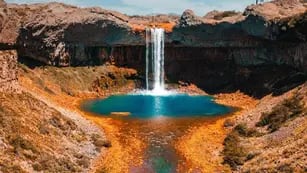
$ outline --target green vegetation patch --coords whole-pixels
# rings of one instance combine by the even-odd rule
[[[19,165],[17,165],[9,161],[5,162],[6,163],[2,162],[2,164],[0,161],[0,172],[7,173],[28,173]]]
[[[37,153],[38,152],[35,146],[29,141],[25,139],[18,135],[17,136],[11,137],[9,137],[9,141],[10,145],[12,145],[14,148],[14,152],[18,152],[20,150],[30,150],[34,153]]]
[[[244,148],[240,143],[240,138],[253,137],[258,137],[264,135],[256,130],[257,129],[252,128],[248,128],[246,124],[239,124],[228,135],[225,139],[223,145],[224,143],[224,148],[223,152],[224,158],[224,164],[228,164],[234,171],[239,165],[243,165],[247,160],[252,160],[255,156],[255,154],[248,153],[247,149]]]
[[[304,104],[301,97],[297,94],[296,94],[290,98],[285,100],[281,103],[274,107],[271,112],[265,113],[263,113],[261,117],[259,122],[255,125],[259,127],[267,126],[271,133],[279,129],[283,124],[289,120],[294,118],[297,117],[303,113],[304,109]]]
[[[247,137],[258,137],[264,135],[256,130],[257,129],[251,128],[249,128],[245,125],[247,124],[241,124],[237,125],[234,129],[236,131],[237,131],[240,136]]]
[[[242,146],[240,144],[240,134],[235,130],[233,130],[225,139],[223,145],[224,143],[224,149],[222,153],[223,153],[224,157],[223,156],[224,162],[222,163],[227,164],[234,170],[240,165],[243,165],[245,161],[248,154],[247,153],[246,149]]]

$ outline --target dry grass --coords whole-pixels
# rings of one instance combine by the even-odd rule
[[[23,166],[22,162],[26,163],[36,171],[49,172],[84,172],[89,166],[91,153],[84,152],[80,146],[90,144],[92,145],[93,151],[95,151],[95,147],[91,138],[86,136],[86,135],[72,120],[65,117],[60,113],[38,100],[33,98],[30,94],[25,93],[17,94],[10,94],[0,93],[0,138],[5,145],[0,146],[1,147],[6,146],[0,150],[0,172],[6,173],[17,172],[31,172],[31,169]],[[82,157],[78,156],[79,151],[81,153]],[[77,144],[82,144],[79,146]]]
[[[254,128],[249,128],[245,125],[247,124],[239,124],[233,129],[237,132],[238,132],[239,135],[243,137],[258,137],[263,135],[263,134],[259,132]]]
[[[245,150],[239,143],[240,141],[238,133],[237,133],[233,132],[235,133],[231,133],[225,138],[224,145],[225,147],[223,151],[224,157],[224,163],[229,164],[232,169],[236,169],[238,165],[243,165],[246,159],[247,154]]]
[[[78,141],[89,140],[93,145],[95,152],[100,151],[101,147],[108,148],[107,153],[109,154],[102,154],[91,166],[91,170],[104,172],[126,172],[129,168],[132,162],[139,166],[142,162],[141,158],[142,154],[141,152],[144,148],[142,141],[136,136],[124,135],[125,137],[119,134],[119,129],[123,128],[110,120],[94,116],[80,111],[80,101],[85,99],[108,96],[108,94],[121,93],[129,92],[135,88],[134,82],[136,74],[136,71],[132,69],[120,68],[110,65],[105,66],[89,67],[68,67],[64,68],[50,67],[37,67],[33,69],[26,67],[21,71],[28,71],[26,72],[20,72],[21,76],[19,78],[22,86],[26,88],[30,91],[40,95],[58,106],[77,113],[94,122],[106,132],[106,136],[110,141],[98,135],[86,135],[84,140],[84,134],[80,133],[68,133],[67,135],[79,143]],[[51,120],[53,125],[50,124],[50,118],[45,122],[41,122],[38,126],[40,129],[40,133],[49,134],[55,133],[49,128],[51,127],[62,130],[66,123],[60,121],[56,119]],[[74,157],[76,163],[80,166],[87,165],[89,159],[85,158],[81,159]],[[44,81],[43,87],[33,79],[38,78]],[[44,87],[49,88],[53,93],[48,92]],[[130,145],[122,144],[123,139]],[[62,92],[64,88],[66,92]],[[103,153],[107,150],[103,150]]]
[[[14,147],[14,152],[17,153],[21,150],[29,150],[33,152],[33,153],[37,153],[38,151],[34,145],[29,141],[23,138],[19,135],[15,136],[9,136],[9,144]]]
[[[224,149],[222,153],[224,157],[223,158],[224,161],[223,162],[224,164],[228,164],[233,170],[238,169],[236,168],[240,165],[243,165],[248,155],[246,149],[242,146],[240,144],[240,134],[237,130],[233,130],[232,132],[228,134],[224,141]]]
[[[92,93],[92,95],[103,94],[109,90],[116,91],[116,89],[120,88],[127,85],[127,83],[133,83],[136,75],[137,75],[135,70],[131,69],[118,68],[114,66],[85,67],[70,67],[60,68],[47,66],[43,67],[36,67],[35,69],[31,69],[24,65],[20,63],[20,77],[22,85],[34,85],[42,89],[49,94],[57,95],[58,94],[65,94],[71,96],[78,96],[83,93]],[[31,83],[24,83],[29,81]]]
[[[307,169],[305,165],[306,159],[306,147],[304,147],[306,140],[306,130],[307,120],[305,116],[307,112],[306,109],[305,104],[307,89],[306,85],[303,85],[289,92],[284,95],[277,98],[273,98],[269,103],[266,97],[264,102],[259,104],[258,110],[255,112],[248,112],[246,116],[260,116],[261,121],[258,122],[252,119],[242,119],[249,125],[241,124],[237,125],[227,137],[224,142],[224,151],[222,152],[224,156],[224,163],[229,164],[234,172],[306,172]],[[259,109],[268,111],[265,113],[261,113]],[[272,104],[270,109],[267,104]],[[258,127],[255,127],[257,123]]]
[[[271,133],[277,130],[286,122],[300,115],[304,110],[304,104],[302,100],[302,97],[296,94],[290,98],[285,100],[281,103],[273,108],[271,112],[265,113],[263,113],[261,117],[259,122],[256,125],[260,127],[267,126]]]
[[[224,141],[224,149],[222,153],[223,153],[224,157],[224,163],[229,165],[233,170],[237,169],[237,167],[244,164],[247,160],[252,160],[255,156],[255,154],[250,153],[249,154],[247,149],[241,145],[241,138],[256,137],[258,137],[264,135],[256,130],[256,129],[247,127],[246,124],[238,124],[227,136]]]

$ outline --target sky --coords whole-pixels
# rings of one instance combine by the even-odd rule
[[[143,15],[157,13],[163,13],[167,14],[171,13],[180,14],[186,9],[190,9],[194,11],[197,15],[202,16],[208,12],[214,10],[224,11],[225,10],[230,10],[243,11],[247,5],[255,3],[255,0],[5,0],[6,2],[11,3],[17,3],[21,4],[24,3],[28,3],[51,2],[56,1],[83,7],[87,7],[98,6],[107,9],[115,10],[125,14],[134,15]]]

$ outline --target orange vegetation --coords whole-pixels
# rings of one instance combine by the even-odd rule
[[[108,150],[102,152],[100,157],[96,160],[93,166],[92,172],[129,172],[130,167],[140,167],[144,159],[144,151],[147,147],[145,138],[139,132],[143,122],[127,122],[115,119],[100,117],[86,113],[80,110],[80,103],[86,99],[97,97],[97,93],[89,92],[81,92],[74,96],[63,92],[59,88],[61,84],[57,83],[51,79],[49,74],[43,74],[50,69],[44,70],[33,70],[31,75],[21,75],[19,78],[21,85],[27,90],[38,95],[43,99],[50,101],[60,108],[64,108],[79,114],[97,124],[105,133],[107,138],[111,141],[112,145]],[[177,131],[179,128],[184,133],[179,135],[175,140],[173,144],[180,157],[179,161],[178,172],[191,172],[200,170],[204,172],[224,171],[228,169],[222,163],[222,157],[218,155],[223,148],[223,141],[228,131],[224,126],[224,122],[229,116],[219,118],[211,119],[186,120],[170,121],[164,126],[166,131],[171,130]],[[223,104],[235,107],[242,108],[233,114],[230,118],[240,115],[246,110],[252,108],[256,105],[257,101],[239,92],[229,94],[220,94],[215,96],[217,102]],[[163,135],[165,130],[163,130],[161,124],[156,125],[151,122],[147,127],[154,129]],[[127,85],[116,89],[116,92],[124,93],[134,88],[134,86]],[[182,90],[199,91],[193,85]],[[44,78],[44,84],[37,82],[40,78]],[[109,92],[104,92],[104,96],[115,92],[110,90]],[[91,71],[98,71],[101,69],[88,69]],[[57,80],[62,77],[56,75]],[[69,70],[64,73],[70,73]]]
[[[223,142],[227,134],[228,130],[224,126],[225,120],[240,115],[246,110],[255,107],[258,101],[240,92],[228,94],[220,94],[215,96],[217,102],[226,105],[240,108],[240,110],[234,113],[230,117],[226,116],[217,120],[216,122],[209,124],[204,124],[200,127],[194,128],[182,137],[176,142],[175,146],[178,152],[183,156],[185,160],[184,164],[180,164],[177,169],[181,172],[180,170],[185,170],[188,168],[187,172],[200,171],[205,173],[229,171],[231,170],[222,164],[223,160],[219,153],[223,150]]]
[[[124,139],[123,136],[125,135],[120,135],[123,123],[109,118],[98,117],[85,112],[81,111],[80,106],[81,102],[87,99],[93,98],[97,97],[97,94],[90,92],[79,93],[77,96],[72,96],[65,93],[60,90],[60,86],[50,79],[50,81],[45,79],[44,83],[44,87],[35,81],[42,78],[45,78],[43,73],[47,70],[34,70],[26,69],[30,71],[30,75],[25,73],[19,77],[19,81],[23,88],[33,94],[38,96],[42,99],[52,103],[59,108],[63,108],[72,112],[77,113],[90,120],[96,124],[103,130],[105,134],[107,139],[111,141],[112,147],[106,150],[107,151],[102,150],[101,156],[97,158],[93,165],[92,172],[104,172],[117,173],[128,172],[129,167],[132,165],[139,166],[142,162],[142,150],[144,149],[144,145],[138,137],[134,135],[127,135]],[[131,91],[135,86],[128,85],[117,89],[113,92],[124,93]],[[106,96],[111,93],[112,91],[102,93]],[[46,92],[46,87],[53,91],[51,92]],[[34,77],[39,77],[37,79]]]
[[[134,29],[133,30],[137,32],[141,32],[146,31],[144,30],[148,27],[156,27],[166,29],[164,30],[168,33],[172,32],[173,29],[176,24],[175,22],[167,22],[163,23],[152,23],[142,24],[130,23],[130,27]]]
[[[33,92],[38,94],[47,100],[57,104],[58,106],[77,113],[81,115],[90,120],[102,128],[106,135],[107,139],[111,141],[112,146],[105,152],[101,153],[101,155],[95,162],[93,167],[92,172],[101,172],[106,171],[112,173],[119,173],[127,171],[131,165],[139,166],[142,162],[141,155],[142,157],[142,149],[144,148],[144,144],[135,136],[128,136],[123,140],[123,135],[120,135],[120,128],[124,125],[122,122],[110,119],[110,118],[97,117],[93,115],[81,111],[79,106],[80,106],[81,101],[85,99],[83,98],[74,97],[63,94],[55,95],[49,94],[43,91],[38,88],[32,86],[28,86],[24,85],[28,89]],[[20,80],[25,80],[24,78]],[[125,140],[124,142],[120,141]]]

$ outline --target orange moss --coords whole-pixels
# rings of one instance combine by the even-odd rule
[[[108,139],[112,142],[112,146],[106,153],[102,153],[95,163],[92,172],[104,172],[129,172],[129,167],[134,166],[136,167],[142,164],[144,150],[146,146],[145,142],[140,135],[135,132],[129,134],[123,133],[123,127],[127,128],[127,124],[125,122],[114,119],[99,117],[91,115],[80,110],[79,108],[80,102],[86,99],[97,97],[97,93],[91,93],[83,92],[75,96],[71,96],[61,90],[58,85],[50,81],[44,83],[54,92],[48,92],[41,86],[25,75],[19,78],[21,85],[28,90],[39,95],[61,107],[71,110],[80,114],[92,121],[104,130]],[[183,136],[176,139],[173,144],[182,160],[177,168],[178,172],[191,172],[195,171],[210,172],[216,172],[229,171],[231,170],[224,165],[222,165],[222,157],[218,155],[223,149],[223,142],[228,132],[224,126],[224,122],[228,116],[213,120],[202,120],[190,122],[183,120],[181,120],[189,125],[183,125],[184,128],[190,127]],[[223,104],[241,108],[240,111],[235,112],[232,117],[242,115],[242,112],[253,107],[257,104],[257,100],[249,97],[239,92],[228,94],[220,94],[215,96],[217,102]],[[126,92],[134,86],[128,87],[126,86],[116,90],[119,92]],[[167,125],[166,131],[174,127],[178,128],[178,122],[173,125]],[[103,93],[106,96],[115,91],[110,91]],[[138,124],[133,125],[138,127]],[[41,74],[35,74],[39,76]],[[160,128],[162,126],[156,126]]]
[[[223,148],[223,142],[228,132],[228,130],[224,126],[224,121],[231,116],[225,116],[219,119],[215,122],[210,124],[204,124],[198,128],[194,128],[182,137],[175,143],[175,147],[179,154],[185,159],[185,163],[181,163],[177,168],[180,173],[183,170],[188,170],[185,172],[192,172],[196,170],[199,170],[204,173],[219,172],[231,172],[230,168],[222,164],[223,158],[219,155]],[[241,108],[241,110],[236,112],[231,115],[233,117],[240,115],[246,110],[256,106],[258,101],[240,92],[228,94],[219,94],[215,96],[217,102],[226,105]]]
[[[130,23],[130,27],[134,30],[133,31],[137,32],[141,32],[146,31],[144,30],[148,27],[156,27],[166,29],[164,30],[168,33],[172,32],[173,29],[176,24],[175,22],[167,22],[163,23],[152,23],[140,24]]]
[[[75,96],[71,96],[61,90],[58,84],[53,83],[53,81],[45,81],[44,85],[53,90],[51,93],[46,91],[45,87],[41,86],[26,75],[22,75],[18,78],[20,83],[24,89],[33,93],[44,99],[53,103],[59,107],[75,112],[90,120],[96,124],[103,130],[106,135],[107,139],[111,141],[112,146],[106,152],[102,152],[101,155],[95,161],[91,172],[100,172],[119,173],[128,172],[129,167],[132,165],[138,166],[138,165],[142,164],[142,151],[145,147],[145,146],[141,139],[134,135],[130,135],[125,136],[120,134],[120,129],[125,125],[121,122],[108,118],[98,117],[94,115],[84,112],[80,110],[80,105],[82,101],[93,98],[97,98],[97,94],[89,92],[80,93]],[[124,87],[116,89],[116,92],[121,93],[125,93],[129,91],[135,87],[133,86],[124,86]],[[106,96],[115,92],[110,90],[108,91],[104,91],[103,95]],[[40,72],[33,70],[34,74],[40,77]]]
[[[145,145],[141,140],[136,137],[120,134],[123,133],[119,130],[125,125],[123,122],[114,120],[110,118],[105,118],[93,116],[89,114],[82,114],[87,118],[91,120],[104,129],[105,132],[108,139],[112,140],[112,147],[110,147],[105,155],[104,154],[95,161],[94,167],[91,172],[98,172],[102,169],[107,172],[114,173],[129,172],[129,168],[132,166],[139,166],[142,164],[143,158],[142,158]]]

